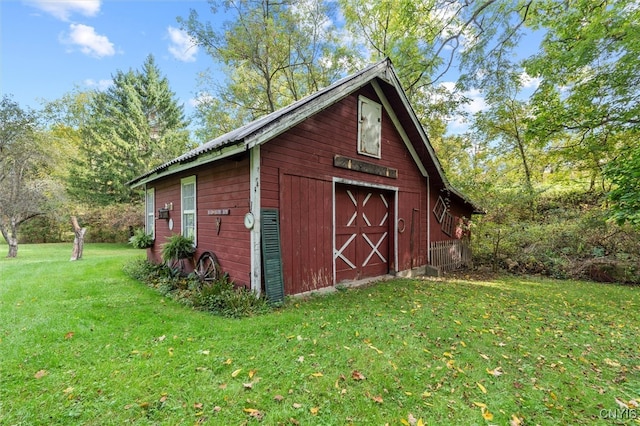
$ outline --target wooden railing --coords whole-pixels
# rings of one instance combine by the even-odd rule
[[[458,269],[464,266],[471,266],[471,250],[467,241],[463,240],[448,240],[446,241],[441,241],[431,242],[430,247],[430,264],[433,266],[438,268],[443,271],[450,271]]]

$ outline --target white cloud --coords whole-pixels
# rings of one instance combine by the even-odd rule
[[[198,52],[198,47],[196,41],[185,32],[185,31],[169,26],[167,30],[170,41],[168,49],[169,51],[177,60],[185,62],[193,62],[196,60],[196,56]]]
[[[96,81],[92,79],[87,79],[84,81],[84,85],[88,87],[93,89],[97,89],[99,91],[103,91],[110,87],[113,83],[113,80],[109,79],[104,79]]]
[[[439,85],[446,91],[438,96],[446,96],[449,98],[459,98],[463,97],[467,100],[460,105],[458,112],[453,114],[447,118],[448,122],[448,133],[453,134],[463,133],[469,130],[469,117],[476,113],[486,110],[489,106],[486,101],[480,90],[476,89],[461,92],[457,91],[454,82],[443,82]]]
[[[106,36],[97,34],[93,27],[82,24],[70,24],[70,31],[67,37],[63,38],[63,42],[70,45],[78,46],[83,53],[88,55],[100,58],[106,56],[111,56],[115,54],[115,49],[113,45]]]
[[[69,21],[70,17],[73,13],[78,13],[84,16],[94,16],[99,12],[101,5],[101,0],[25,0],[26,3],[47,13],[58,19],[65,21]]]
[[[541,82],[541,78],[538,77],[534,78],[525,72],[521,72],[523,73],[520,76],[520,81],[522,85],[523,88],[530,88],[537,89]]]

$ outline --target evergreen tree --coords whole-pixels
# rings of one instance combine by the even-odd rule
[[[103,92],[98,92],[90,98],[87,108],[89,117],[81,127],[82,143],[79,147],[79,156],[72,166],[70,175],[69,192],[80,201],[102,205],[134,201],[139,195],[125,184],[137,176],[183,153],[192,146],[189,140],[188,123],[185,119],[183,108],[177,101],[167,79],[161,75],[151,54],[146,60],[141,71],[116,72],[113,78],[113,85]]]

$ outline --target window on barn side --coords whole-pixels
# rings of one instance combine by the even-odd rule
[[[360,95],[358,105],[358,153],[379,158],[381,158],[381,140],[382,118],[382,105]]]
[[[442,228],[441,228],[444,233],[449,236],[453,236],[454,226],[454,216],[447,212],[446,212],[443,219],[442,224]]]
[[[436,218],[439,223],[442,223],[446,210],[446,205],[441,197],[438,197],[438,199],[435,206],[433,210],[433,212]]]
[[[181,231],[182,235],[188,238],[192,238],[194,242],[195,246],[197,234],[196,229],[197,220],[196,211],[196,179],[195,175],[181,180]]]
[[[155,240],[155,188],[147,188],[145,194],[145,234],[151,234]]]

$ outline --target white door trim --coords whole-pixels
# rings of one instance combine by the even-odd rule
[[[392,225],[392,229],[394,244],[394,272],[398,272],[398,197],[398,187],[354,180],[336,177],[332,177],[332,228],[333,266],[333,285],[336,285],[336,261],[337,259],[335,253],[340,252],[345,249],[343,248],[336,252],[336,184],[342,184],[383,190],[395,193],[394,194],[394,205],[393,205],[395,221]]]

